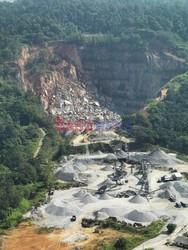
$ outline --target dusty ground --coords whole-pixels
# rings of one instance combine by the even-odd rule
[[[73,145],[76,146],[83,145],[87,145],[91,143],[89,140],[89,136],[93,135],[91,134],[101,133],[99,132],[89,132],[86,134],[81,134],[76,137],[73,141]],[[133,141],[133,139],[122,137],[124,136],[118,136],[115,132],[111,131],[105,131],[105,134],[112,135],[112,136],[116,136],[116,139],[119,140],[129,143],[129,142]],[[111,140],[107,140],[103,141],[100,141],[102,143],[109,143],[110,141]],[[95,141],[97,142],[92,142],[92,144],[94,143],[98,143],[99,141]]]
[[[67,245],[61,242],[62,238],[67,234],[62,230],[56,230],[52,233],[46,234],[37,234],[36,231],[37,227],[35,225],[26,223],[21,223],[18,228],[9,232],[9,235],[4,237],[3,246],[3,250],[63,250],[71,250],[78,246],[85,250],[96,250],[101,243],[106,243],[114,240],[121,236],[126,237],[132,236],[130,234],[118,232],[112,229],[106,229],[102,230],[99,234],[94,233],[94,228],[90,228],[82,229],[82,233],[83,233],[89,237],[89,239],[85,241],[79,242],[71,245]]]
[[[37,227],[35,225],[31,225],[27,223],[21,223],[17,229],[10,231],[8,236],[5,236],[3,243],[3,250],[58,250],[62,249],[64,250],[68,250],[71,248],[64,246],[63,247],[60,243],[62,232],[62,230],[55,230],[53,233],[49,234],[37,234],[36,231]]]

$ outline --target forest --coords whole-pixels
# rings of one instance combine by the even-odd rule
[[[24,92],[19,86],[12,84],[1,79],[0,82],[0,222],[0,229],[9,227],[14,224],[20,219],[23,212],[26,212],[31,205],[39,202],[42,197],[43,191],[46,191],[49,187],[51,180],[52,167],[51,158],[58,147],[59,137],[56,133],[51,121],[49,119],[44,113],[36,97],[32,94],[28,92]],[[40,136],[39,127],[44,129],[46,133],[43,146],[39,153],[38,157],[34,158],[33,155],[38,143]]]
[[[106,44],[107,43],[121,41],[135,44],[141,49],[149,49],[152,45],[154,41],[159,40],[163,46],[173,50],[180,56],[186,58],[188,49],[187,41],[188,37],[188,0],[182,0],[109,0],[63,0],[17,0],[13,3],[5,2],[0,2],[0,58],[1,62],[10,60],[14,60],[19,56],[20,50],[23,45],[43,44],[46,42],[60,40],[66,42],[71,42],[79,44],[92,44],[96,45],[100,43]]]

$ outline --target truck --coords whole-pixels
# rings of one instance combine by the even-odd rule
[[[172,181],[182,180],[182,178],[183,178],[181,173],[175,172],[177,173],[174,173],[170,175],[166,175],[162,177],[161,176],[161,181],[165,182]]]

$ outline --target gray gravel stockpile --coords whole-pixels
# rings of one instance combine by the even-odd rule
[[[130,159],[137,161],[146,160],[148,160],[150,163],[160,167],[171,167],[177,164],[184,164],[184,162],[176,158],[175,156],[167,154],[162,150],[160,149],[158,149],[150,153],[130,153]]]
[[[108,154],[107,158],[106,156],[105,159],[109,161],[113,160],[117,160],[117,156],[116,158],[115,154],[112,153]]]
[[[101,200],[109,200],[114,198],[109,195],[105,193],[103,194],[98,198]]]
[[[75,215],[77,216],[81,214],[82,212],[82,210],[78,207],[76,205],[72,205],[72,204],[64,200],[56,200],[47,206],[45,210],[48,214],[56,216],[71,216]]]
[[[128,155],[125,151],[121,150],[118,150],[115,154],[115,156],[119,159],[123,159],[128,157]]]
[[[137,195],[135,196],[129,200],[129,202],[134,203],[138,203],[139,204],[148,202],[147,199],[139,195]]]
[[[105,214],[109,217],[123,218],[124,214],[125,216],[126,211],[126,207],[109,207],[107,208],[103,208],[99,210],[99,212]]]
[[[79,199],[81,199],[85,197],[88,193],[86,190],[80,189],[82,190],[80,190],[74,194],[72,195],[75,197]]]
[[[99,188],[105,185],[110,186],[116,185],[115,184],[115,182],[114,182],[108,178],[109,179],[107,179],[99,184],[98,185]]]
[[[125,218],[126,218],[132,221],[139,222],[148,223],[153,221],[157,219],[157,217],[154,213],[150,212],[134,210],[132,211],[125,216]]]
[[[188,183],[184,182],[168,182],[170,183],[166,183],[161,186],[164,190],[161,192],[160,192],[158,196],[162,198],[166,198],[169,199],[171,195],[172,196],[176,198],[176,199],[181,198],[188,198]]]
[[[60,180],[65,181],[71,182],[74,181],[79,181],[78,174],[74,172],[65,172],[64,169],[57,169],[59,170],[55,173],[55,177]]]
[[[91,171],[81,172],[78,174],[79,179],[88,184],[91,183],[92,183],[97,180],[100,175],[96,172],[98,171],[89,170]]]
[[[98,201],[98,199],[90,194],[88,194],[83,198],[82,197],[81,202],[85,204],[92,203],[94,203]]]
[[[79,173],[87,170],[86,166],[85,166],[82,164],[80,164],[72,165],[72,163],[68,163],[64,165],[63,165],[59,168],[56,170],[55,175],[57,179],[64,181],[69,181],[67,182],[76,181],[80,181],[79,177],[78,176]]]
[[[184,162],[171,155],[166,154],[165,152],[160,149],[154,151],[148,155],[148,159],[152,165],[153,164],[163,166],[173,166],[177,164],[184,164]]]
[[[106,165],[108,166],[106,166],[100,169],[103,171],[112,171],[113,170],[112,166]]]
[[[106,213],[102,212],[98,212],[98,219],[101,220],[107,219],[109,217]]]

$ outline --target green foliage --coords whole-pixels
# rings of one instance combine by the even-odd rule
[[[124,225],[118,222],[115,222],[109,218],[109,219],[106,220],[106,223],[105,228],[109,227],[119,231],[127,233],[132,234],[132,236],[121,237],[117,239],[109,245],[110,244],[106,245],[105,243],[100,246],[99,249],[104,250],[111,250],[122,249],[129,250],[133,249],[137,246],[150,239],[157,237],[164,226],[164,222],[160,220],[152,223],[148,226],[146,228],[140,227],[142,228],[136,228],[132,226],[128,225]]]
[[[88,44],[94,46],[101,44],[109,45],[115,42],[123,42],[130,45],[130,49],[136,51],[145,49],[157,41],[159,41],[161,47],[168,47],[172,49],[180,55],[186,58],[188,54],[187,44],[188,32],[187,18],[188,14],[188,4],[186,0],[175,0],[171,1],[155,0],[145,1],[129,0],[125,1],[119,0],[114,0],[110,1],[104,0],[74,0],[70,1],[50,0],[39,1],[37,0],[18,0],[11,4],[6,2],[0,2],[0,61],[9,61],[14,60],[19,57],[21,46],[25,44],[30,45],[36,44],[43,45],[50,41],[58,41],[71,42],[79,44]],[[33,75],[42,69],[40,68],[33,68],[32,69]],[[180,47],[180,51],[175,50]]]
[[[93,153],[99,151],[106,153],[111,153],[113,152],[111,146],[109,144],[105,143],[91,143],[93,144],[89,144],[88,147],[90,152]]]
[[[63,156],[67,156],[73,154],[85,154],[86,152],[86,146],[82,145],[78,146],[75,147],[75,146],[70,145],[70,143],[69,139],[64,139],[60,146],[58,151],[56,155],[54,156],[53,160],[58,160]]]
[[[124,249],[128,248],[127,247],[127,242],[125,238],[121,237],[120,237],[115,241],[114,246],[114,248],[118,250],[119,248],[119,250]]]
[[[182,235],[185,237],[188,237],[188,232],[186,232]]]
[[[39,234],[47,234],[51,233],[56,229],[52,227],[40,227],[36,229],[36,233]]]
[[[169,223],[167,226],[168,232],[170,235],[173,231],[174,233],[175,228],[176,230],[177,225],[172,223]]]
[[[148,144],[149,145],[158,145],[162,147],[176,151],[182,154],[188,154],[188,114],[187,110],[188,106],[188,72],[182,75],[177,77],[172,81],[167,84],[168,91],[167,96],[163,101],[150,100],[146,107],[148,114],[147,116],[139,114],[135,116],[129,116],[129,120],[132,120],[133,128],[129,135],[136,137],[136,144],[144,147]]]
[[[36,97],[35,97],[30,93],[23,92],[18,86],[1,80],[0,83],[0,160],[0,213],[1,227],[5,228],[16,225],[21,219],[21,215],[28,210],[31,204],[34,204],[44,200],[44,196],[47,188],[51,185],[52,167],[49,161],[58,145],[58,138],[51,123],[43,112]],[[43,128],[47,133],[43,146],[36,159],[33,158],[33,154],[37,148],[41,135],[39,127]]]

